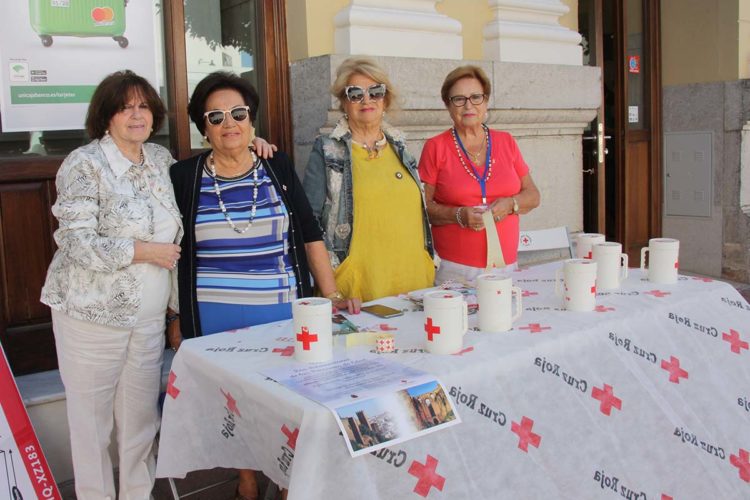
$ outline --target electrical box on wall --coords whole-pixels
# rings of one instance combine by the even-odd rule
[[[713,132],[677,132],[665,134],[664,147],[664,184],[665,216],[680,216],[711,217],[713,185],[713,171],[712,150]]]

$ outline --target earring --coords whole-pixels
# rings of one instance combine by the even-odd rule
[[[109,136],[110,134],[108,129],[106,129],[105,132],[105,136]]]
[[[348,114],[346,113],[344,113],[343,116],[345,120],[348,120],[349,118]]]

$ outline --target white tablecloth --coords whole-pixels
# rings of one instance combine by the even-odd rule
[[[256,373],[290,360],[293,333],[290,321],[185,341],[174,360],[163,415],[157,473],[158,477],[182,477],[189,471],[220,466],[261,470],[278,484],[290,488],[289,499],[449,498],[454,499],[535,498],[750,499],[750,306],[729,284],[682,276],[676,285],[654,285],[635,269],[620,291],[597,293],[598,311],[587,313],[563,312],[553,290],[556,263],[513,273],[515,283],[524,290],[524,314],[511,331],[499,335],[469,331],[460,355],[434,356],[423,352],[423,313],[415,312],[389,320],[371,320],[396,327],[397,352],[386,356],[437,375],[450,392],[464,423],[360,458],[351,458],[331,412]],[[407,301],[391,297],[383,302],[402,308],[413,306]]]

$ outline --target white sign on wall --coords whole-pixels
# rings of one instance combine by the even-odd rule
[[[0,111],[2,115],[2,132],[82,129],[89,101],[96,86],[106,75],[119,70],[129,69],[146,78],[157,88],[153,0],[19,0],[3,2],[0,18]]]

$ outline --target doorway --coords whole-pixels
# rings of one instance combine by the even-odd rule
[[[584,231],[605,233],[607,240],[621,242],[633,266],[638,262],[640,248],[647,245],[648,239],[661,234],[662,193],[661,160],[661,96],[659,18],[659,3],[646,0],[580,0],[579,5],[579,30],[584,40],[584,64],[601,67],[602,75],[600,90],[602,104],[583,136]]]

